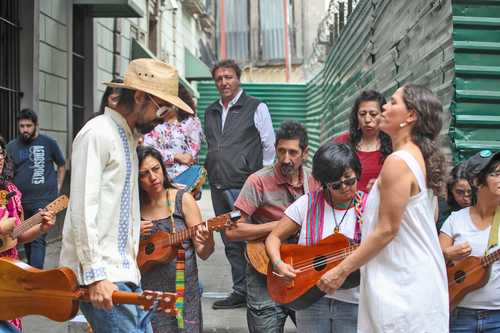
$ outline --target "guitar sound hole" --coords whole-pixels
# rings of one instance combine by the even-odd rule
[[[454,276],[454,281],[458,283],[462,283],[465,279],[466,277],[466,273],[463,271],[457,271]]]
[[[155,248],[154,244],[152,243],[148,243],[145,248],[145,253],[148,255],[152,254],[154,252]]]
[[[320,271],[324,269],[326,266],[326,257],[324,256],[318,256],[313,259],[313,264],[314,268],[316,271]]]

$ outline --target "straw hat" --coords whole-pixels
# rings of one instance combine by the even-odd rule
[[[142,91],[157,97],[172,104],[182,110],[190,114],[194,114],[193,110],[184,102],[178,96],[178,74],[176,69],[172,66],[158,60],[145,58],[142,58],[131,61],[124,76],[124,83],[118,83],[108,82],[103,84],[112,87],[119,88],[123,88]]]

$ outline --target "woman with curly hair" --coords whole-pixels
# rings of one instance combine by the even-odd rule
[[[372,185],[379,174],[385,159],[392,151],[391,141],[388,135],[380,131],[379,124],[379,117],[382,111],[382,107],[386,102],[385,98],[379,92],[372,90],[361,91],[355,102],[350,114],[349,132],[340,135],[333,140],[336,142],[348,143],[356,154],[361,162],[362,168],[362,173],[358,185],[359,190],[368,193]]]
[[[442,125],[440,117],[442,106],[439,100],[429,89],[413,84],[406,84],[395,92],[388,103],[383,106],[379,128],[391,137],[394,152],[385,161],[379,177],[370,192],[364,212],[363,237],[360,247],[337,266],[323,275],[318,285],[325,293],[331,293],[340,287],[349,274],[361,267],[361,278],[358,323],[358,332],[415,332],[439,333],[448,332],[449,306],[446,270],[435,227],[435,196],[443,191],[444,158],[435,143]]]

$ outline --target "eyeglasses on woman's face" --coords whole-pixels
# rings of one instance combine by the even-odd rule
[[[339,190],[344,184],[347,188],[348,187],[355,185],[357,181],[357,177],[350,177],[352,178],[345,179],[332,182],[326,184],[327,186],[328,187],[334,190]]]

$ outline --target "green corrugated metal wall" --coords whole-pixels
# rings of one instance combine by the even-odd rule
[[[448,109],[453,95],[453,58],[451,16],[451,1],[407,1],[395,0],[389,1],[361,0],[353,13],[328,57],[323,69],[315,79],[308,83],[308,91],[317,92],[314,86],[321,85],[323,96],[315,95],[311,100],[321,100],[319,104],[309,103],[307,126],[319,126],[319,142],[314,144],[322,143],[348,129],[348,115],[356,97],[364,89],[375,89],[388,96],[398,87],[407,82],[414,82],[428,86],[439,96],[445,107],[443,119],[447,125],[450,118]],[[449,147],[448,142],[447,131],[443,131],[441,138],[443,149]],[[321,118],[320,124],[314,123]]]
[[[271,84],[242,84],[246,91],[268,103],[275,128],[286,118],[296,119],[306,124],[310,139],[311,157],[320,144],[348,129],[348,115],[355,98],[363,89],[376,89],[388,97],[399,87],[408,82],[425,85],[437,94],[444,106],[442,117],[444,125],[440,138],[440,145],[447,155],[455,154],[455,159],[460,159],[478,149],[489,148],[500,150],[500,37],[500,0],[360,0],[327,59],[324,68],[305,85]],[[217,94],[213,83],[202,83],[198,86],[201,97],[199,103],[200,117],[208,104],[217,99]]]
[[[266,103],[269,108],[274,128],[277,129],[283,120],[290,119],[298,121],[302,123],[306,123],[306,84],[271,84],[243,83],[241,86],[246,93],[259,99]],[[198,85],[198,90],[200,94],[200,98],[198,101],[198,114],[202,122],[204,121],[204,111],[208,106],[219,98],[215,85],[211,82],[200,82]],[[200,153],[200,162],[203,162],[206,155],[206,144],[204,144]]]
[[[450,129],[450,135],[455,145],[458,159],[462,159],[479,149],[487,148],[500,150],[500,14],[500,1],[455,1],[453,3],[453,44],[455,51],[455,89],[454,102],[451,107],[453,118]]]

